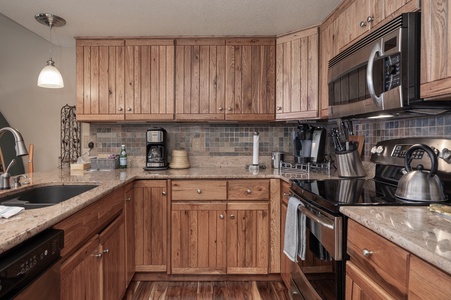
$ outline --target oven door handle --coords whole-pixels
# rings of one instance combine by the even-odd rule
[[[321,225],[329,229],[334,230],[334,223],[330,219],[323,217],[315,215],[315,214],[305,207],[303,206],[299,206],[299,210],[303,213],[308,217]]]

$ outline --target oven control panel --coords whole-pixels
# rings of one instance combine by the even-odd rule
[[[451,139],[446,138],[426,137],[410,137],[404,138],[380,141],[371,149],[371,162],[378,164],[404,167],[406,154],[408,150],[412,145],[421,144],[429,146],[437,156],[438,167],[438,171],[441,172],[451,173]],[[423,149],[419,149],[414,151],[411,157],[414,165],[411,167],[415,167],[419,164],[422,164],[428,171],[431,167],[431,161],[428,154]]]

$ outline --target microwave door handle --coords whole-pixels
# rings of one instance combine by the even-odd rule
[[[367,68],[367,72],[366,76],[368,89],[370,95],[373,101],[377,107],[382,107],[382,96],[377,96],[375,92],[373,77],[373,72],[374,60],[376,56],[377,53],[381,54],[382,50],[380,44],[381,43],[376,43],[372,49],[370,55],[368,62]]]

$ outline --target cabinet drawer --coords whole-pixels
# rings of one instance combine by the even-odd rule
[[[227,182],[224,180],[173,180],[171,184],[172,190],[172,200],[227,200]]]
[[[269,200],[269,180],[233,180],[229,181],[228,190],[228,200]]]
[[[99,200],[99,205],[100,207],[98,213],[98,218],[99,226],[105,226],[110,222],[118,215],[123,211],[124,207],[124,192],[123,187],[117,190]]]
[[[403,298],[407,294],[407,290],[409,253],[398,246],[370,230],[350,219],[348,225],[348,253],[351,258],[350,260],[384,289],[392,295],[398,298]]]

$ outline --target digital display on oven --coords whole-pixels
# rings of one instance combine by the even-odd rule
[[[395,145],[394,149],[391,155],[392,157],[405,158],[407,150],[413,145],[407,144],[409,145]],[[411,157],[413,159],[420,159],[422,158],[424,154],[424,150],[420,149],[414,151]]]

